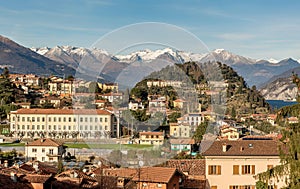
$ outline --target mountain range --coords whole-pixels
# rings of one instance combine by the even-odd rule
[[[75,70],[59,62],[50,59],[37,53],[36,53],[29,49],[18,44],[11,40],[0,35],[0,70],[7,66],[11,72],[29,74],[27,73],[31,73],[41,75],[48,75],[53,74],[62,76],[66,73],[70,74],[74,74]]]
[[[282,91],[274,92],[274,88],[285,85],[287,89],[291,89],[292,85],[288,78],[294,72],[300,74],[300,67],[299,62],[293,59],[289,58],[279,61],[273,59],[265,60],[258,60],[234,54],[223,49],[219,49],[206,53],[195,53],[180,51],[169,48],[154,50],[147,49],[138,51],[125,55],[113,55],[104,50],[95,48],[91,49],[81,47],[63,46],[58,46],[51,48],[46,47],[38,48],[27,48],[22,46],[7,38],[0,36],[0,70],[7,66],[11,72],[20,73],[31,73],[39,75],[48,75],[52,74],[61,76],[66,75],[75,74],[79,71],[88,74],[94,75],[101,71],[99,77],[107,81],[118,82],[122,83],[127,86],[134,84],[142,79],[154,71],[158,71],[168,65],[173,65],[175,62],[180,64],[191,61],[200,62],[219,61],[232,67],[240,75],[244,77],[249,87],[255,85],[261,88],[264,95],[274,93],[273,95],[265,96],[268,98],[283,98],[283,100],[290,100],[294,96],[286,95],[281,95]],[[87,67],[85,62],[89,62]]]
[[[98,49],[89,49],[80,47],[64,46],[57,46],[53,48],[41,47],[43,48],[30,48],[35,52],[56,61],[71,67],[76,68],[84,56],[94,57],[92,59],[99,59],[99,57],[104,56],[110,57],[111,61],[114,62],[131,64],[136,63],[148,63],[160,60],[168,61],[172,64],[177,63],[182,63],[191,61],[200,62],[218,61],[227,64],[236,70],[238,74],[243,76],[249,86],[255,85],[259,87],[263,85],[277,75],[289,70],[300,66],[299,61],[289,58],[279,61],[273,59],[267,60],[257,60],[238,55],[222,49],[217,49],[211,52],[202,54],[180,51],[169,48],[154,50],[150,50],[148,49],[137,51],[127,55],[110,55],[107,51]],[[121,66],[123,70],[125,66]]]

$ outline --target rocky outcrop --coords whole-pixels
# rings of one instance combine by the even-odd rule
[[[293,83],[291,78],[280,78],[266,85],[260,89],[261,94],[263,95],[265,99],[270,100],[286,100],[284,101],[294,100],[296,99],[298,92],[297,86]]]

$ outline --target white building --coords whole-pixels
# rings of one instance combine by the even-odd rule
[[[260,173],[264,172],[273,167],[280,164],[280,160],[278,146],[278,141],[270,140],[240,140],[236,141],[214,141],[207,150],[201,154],[205,157],[206,163],[206,177],[209,183],[210,189],[233,189],[237,188],[250,189],[254,189],[257,181],[254,176]],[[284,186],[284,179],[278,178],[269,180],[269,189],[280,188]]]
[[[43,139],[38,139],[34,141],[27,144],[26,143],[25,149],[25,153],[27,160],[37,160],[43,162],[56,162],[61,159],[63,154],[65,153],[65,149],[64,148],[63,143],[58,142],[52,139],[47,138],[45,139],[41,138]]]
[[[114,118],[113,114],[105,110],[83,109],[79,109],[75,110],[71,109],[18,109],[20,110],[10,112],[10,129],[16,137],[22,135],[26,138],[46,137],[59,138],[74,138],[78,137],[83,138],[103,138],[114,137],[118,136],[118,130],[115,117]]]

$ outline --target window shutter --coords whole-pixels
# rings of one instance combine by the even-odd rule
[[[217,167],[217,175],[221,175],[221,166],[219,164]]]
[[[255,165],[252,165],[252,174],[255,174]]]
[[[245,174],[245,165],[242,165],[242,174]]]
[[[230,189],[233,189],[233,186],[230,186]]]
[[[233,175],[238,175],[239,173],[239,165],[233,165]]]
[[[255,186],[253,185],[252,184],[251,189],[255,189]]]

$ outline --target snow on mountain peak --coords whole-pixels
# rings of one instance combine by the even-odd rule
[[[279,63],[279,61],[275,59],[271,58],[267,60],[269,61],[267,62],[269,62],[273,64],[275,64]]]
[[[215,49],[214,52],[217,53],[221,53],[226,50],[224,49]]]

